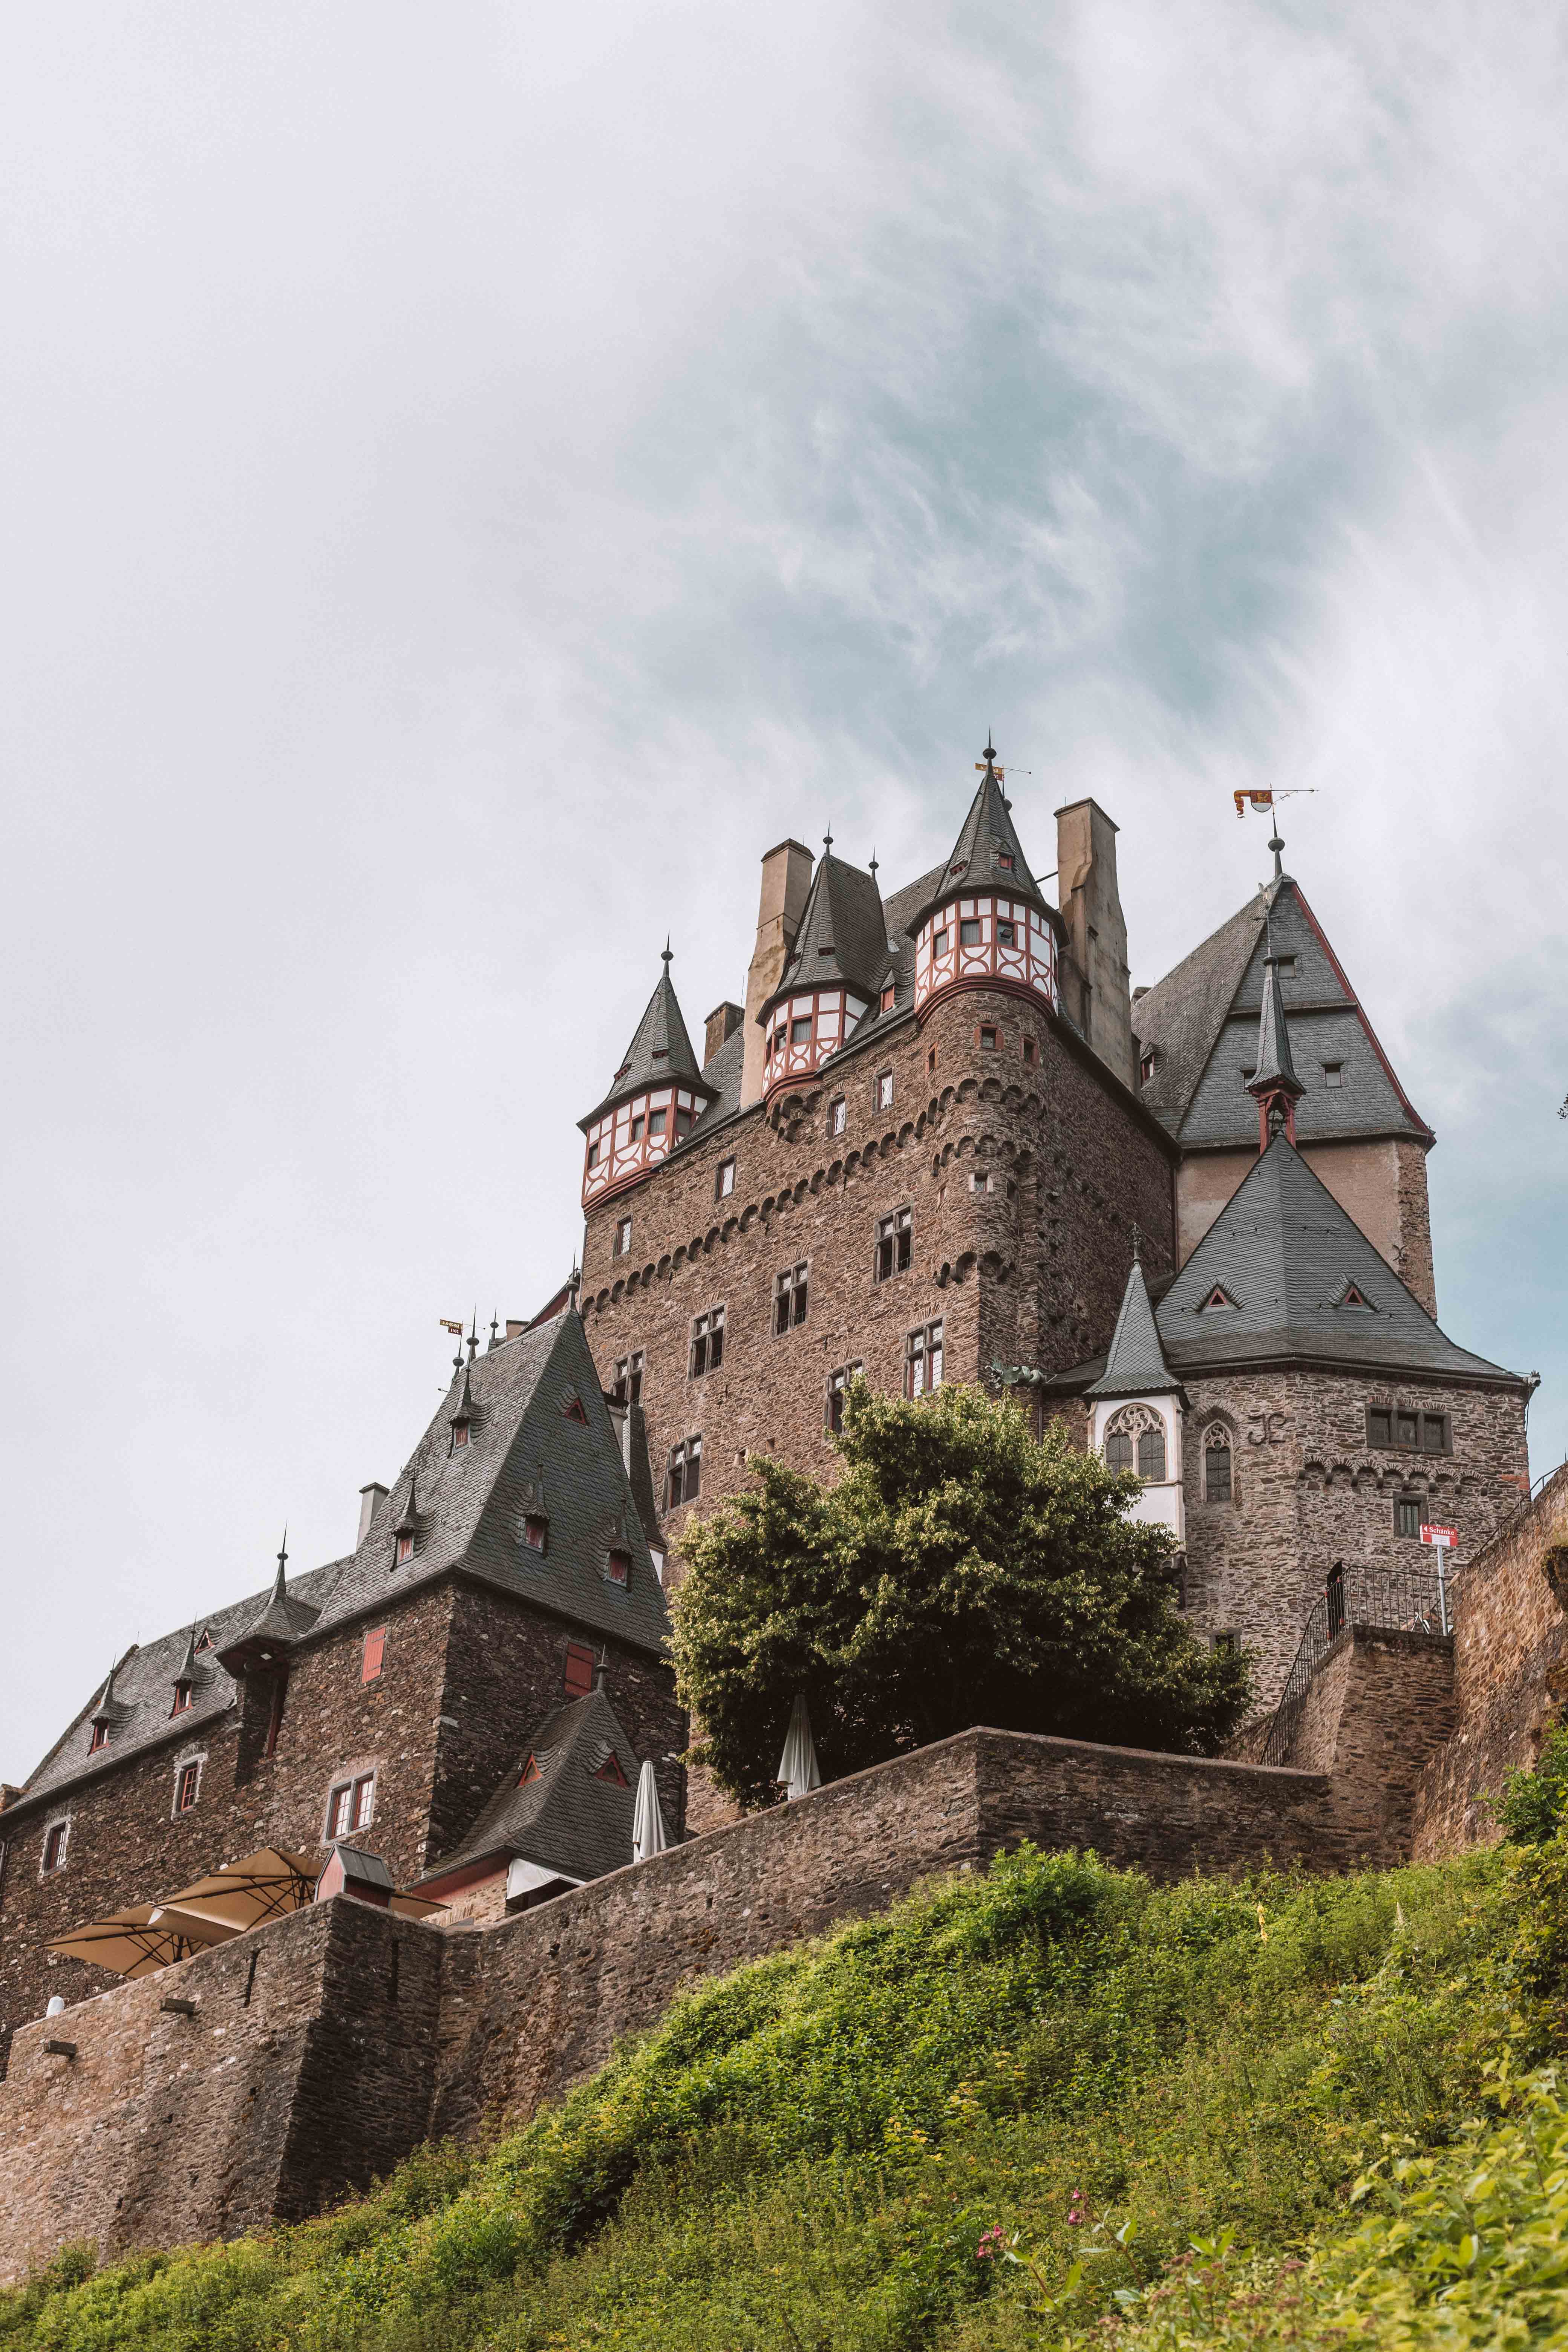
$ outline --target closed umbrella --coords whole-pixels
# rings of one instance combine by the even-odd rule
[[[236,1931],[219,1922],[210,1922],[155,1905],[140,1905],[89,1923],[66,1937],[50,1941],[47,1948],[52,1953],[81,1959],[127,1978],[142,1978],[214,1944],[225,1941]]]
[[[318,1870],[311,1859],[284,1849],[267,1848],[228,1864],[169,1896],[165,1906],[214,1925],[220,1933],[237,1933],[307,1906],[313,1900]]]
[[[797,1692],[794,1703],[776,1780],[785,1787],[789,1801],[801,1798],[822,1786],[805,1693]]]
[[[652,1760],[644,1760],[639,1773],[633,1823],[633,1860],[640,1863],[667,1849],[669,1840],[659,1801]]]

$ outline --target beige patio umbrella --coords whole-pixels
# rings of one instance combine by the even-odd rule
[[[318,1870],[312,1860],[286,1849],[266,1848],[226,1865],[167,1897],[164,1908],[212,1925],[221,1935],[237,1933],[309,1905],[313,1900]]]
[[[75,1958],[129,1978],[142,1978],[229,1937],[236,1931],[219,1922],[211,1922],[157,1905],[140,1905],[89,1923],[66,1937],[49,1941],[47,1948],[51,1953]]]

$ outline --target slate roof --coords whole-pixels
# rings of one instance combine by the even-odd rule
[[[1140,1089],[1141,1099],[1185,1149],[1245,1146],[1257,1140],[1257,1113],[1246,1091],[1247,1075],[1257,1065],[1268,926],[1276,954],[1296,960],[1280,982],[1297,1071],[1305,1089],[1295,1112],[1300,1143],[1374,1135],[1405,1135],[1427,1144],[1432,1133],[1407,1098],[1305,897],[1292,877],[1268,884],[1131,1007],[1131,1024],[1141,1047],[1155,1050],[1154,1072]],[[1325,1065],[1340,1064],[1342,1085],[1328,1086]]]
[[[1270,952],[1265,956],[1256,1063],[1247,1090],[1257,1098],[1270,1089],[1300,1096],[1304,1089],[1295,1069],[1289,1027],[1283,1003],[1278,956]]]
[[[1234,1367],[1296,1363],[1417,1375],[1489,1385],[1524,1385],[1521,1376],[1462,1349],[1446,1336],[1282,1133],[1275,1137],[1155,1305],[1154,1320],[1166,1363],[1184,1379]],[[1103,1360],[1096,1359],[1036,1383],[1061,1393],[1089,1393],[1104,1374]],[[1367,1302],[1365,1308],[1342,1305],[1347,1277]],[[1236,1302],[1233,1307],[1205,1307],[1216,1286]]]
[[[817,864],[791,954],[778,986],[760,1011],[762,1020],[781,998],[798,990],[843,984],[874,1002],[889,964],[888,925],[879,888],[873,875],[833,856],[829,850]]]
[[[947,863],[938,873],[925,899],[913,909],[908,927],[917,930],[926,913],[943,899],[959,893],[996,889],[1027,899],[1048,912],[1047,906],[1023,851],[1000,781],[988,758],[985,770]],[[998,863],[1000,854],[1010,855],[1014,863],[1009,870]]]
[[[1153,1394],[1174,1390],[1180,1384],[1166,1364],[1142,1265],[1133,1260],[1103,1372],[1086,1393],[1103,1398],[1141,1394]]]
[[[668,1633],[668,1611],[580,1318],[571,1311],[478,1357],[468,1373],[476,1416],[468,1445],[452,1450],[449,1417],[462,1383],[458,1377],[353,1554],[287,1580],[285,1601],[290,1612],[314,1611],[306,1638],[314,1639],[459,1569],[588,1633],[610,1636],[650,1654],[662,1654]],[[274,1585],[128,1654],[113,1673],[114,1717],[109,1746],[89,1755],[89,1727],[101,1685],[26,1782],[19,1804],[30,1805],[169,1739],[185,1745],[235,1705],[237,1685],[219,1662],[278,1601]],[[394,1535],[416,1475],[419,1510],[416,1552],[402,1567],[394,1564]],[[204,1628],[213,1647],[195,1653],[192,1706],[171,1718],[174,1682]],[[540,1484],[549,1531],[542,1556],[521,1542],[522,1518],[539,1507]],[[632,1565],[626,1587],[612,1584],[604,1570],[611,1542],[630,1551]],[[570,1420],[563,1406],[574,1394],[587,1420]]]
[[[648,1087],[676,1082],[700,1092],[709,1090],[689,1038],[669,974],[669,952],[664,951],[664,969],[604,1099],[577,1123],[584,1129],[612,1104]]]
[[[631,1864],[638,1760],[605,1693],[597,1689],[581,1699],[557,1706],[548,1715],[471,1830],[454,1852],[427,1866],[422,1884],[437,1880],[470,1863],[493,1856],[521,1857],[574,1880],[585,1881]],[[613,1752],[619,1763],[626,1785],[595,1777]],[[519,1784],[530,1754],[538,1767],[538,1777]]]

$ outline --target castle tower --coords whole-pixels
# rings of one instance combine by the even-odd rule
[[[937,1001],[955,987],[979,986],[1017,994],[1056,1012],[1058,1008],[1056,936],[1049,912],[1022,851],[988,740],[982,782],[933,894],[908,924],[915,941],[914,1007],[921,1022]]]
[[[702,1076],[669,976],[671,951],[663,950],[664,970],[604,1100],[578,1124],[587,1138],[582,1198],[585,1209],[641,1178],[664,1160],[674,1143],[683,1138],[715,1091]]]
[[[884,908],[874,876],[832,856],[829,833],[779,985],[763,1001],[755,1017],[764,1032],[763,1095],[767,1099],[787,1087],[808,1080],[825,1061],[839,1051],[869,1010],[879,1003],[884,982],[890,982],[892,959]]]
[[[1184,1549],[1186,1538],[1183,1477],[1184,1392],[1166,1360],[1141,1262],[1135,1255],[1102,1375],[1083,1391],[1090,1412],[1089,1443],[1114,1470],[1136,1471],[1144,1489],[1131,1515],[1134,1519],[1169,1527],[1176,1549]]]

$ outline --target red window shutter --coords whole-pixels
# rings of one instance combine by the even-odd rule
[[[593,1688],[594,1659],[592,1651],[580,1643],[568,1643],[566,1652],[564,1686],[566,1696],[575,1699],[588,1695]]]
[[[383,1627],[367,1633],[364,1640],[362,1681],[367,1684],[378,1678],[382,1673],[386,1633],[386,1629]]]

